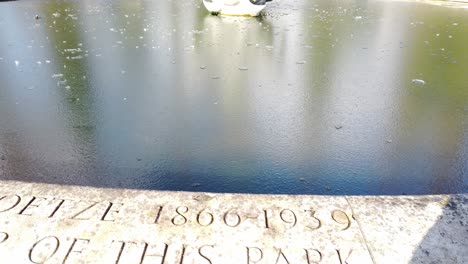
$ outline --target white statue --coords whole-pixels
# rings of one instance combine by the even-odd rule
[[[271,0],[203,0],[204,5],[210,12],[222,15],[243,16],[258,16],[265,7],[267,2],[273,1]]]

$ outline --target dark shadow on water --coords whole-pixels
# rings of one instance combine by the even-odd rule
[[[410,263],[414,264],[443,263],[468,263],[468,199],[460,195],[452,195],[445,206],[441,215],[433,226],[428,232],[420,244],[415,250],[413,257]]]

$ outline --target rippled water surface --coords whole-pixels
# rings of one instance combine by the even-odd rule
[[[310,0],[272,1],[262,18],[213,17],[205,11],[200,1],[155,0],[151,1],[30,1],[0,2],[0,178],[53,183],[166,190],[268,193],[329,194],[411,194],[468,192],[468,9],[444,7],[404,1],[346,1]]]

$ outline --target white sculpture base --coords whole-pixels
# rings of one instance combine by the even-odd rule
[[[263,9],[264,9],[266,5],[256,5],[252,4],[249,0],[203,0],[204,5],[208,11],[222,15],[233,16],[258,16]]]

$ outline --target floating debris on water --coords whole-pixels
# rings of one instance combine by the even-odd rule
[[[52,78],[56,78],[63,77],[63,74],[59,73],[58,74],[54,74],[53,73]]]
[[[239,70],[243,71],[247,71],[249,69],[246,67],[239,67]]]
[[[392,143],[393,141],[391,139],[387,139],[386,142],[388,144]]]
[[[362,18],[362,16],[355,16],[354,19],[357,20],[361,20]]]
[[[80,48],[71,48],[69,49],[64,49],[64,52],[71,53],[73,54],[76,53],[82,52],[82,49]]]
[[[425,85],[426,83],[424,80],[420,79],[412,79],[412,83],[414,84],[421,85]]]
[[[203,65],[199,67],[201,68],[200,69],[204,70],[208,67],[204,65]]]
[[[335,129],[339,130],[343,128],[343,126],[341,125],[335,125]]]
[[[59,87],[67,83],[67,81],[65,80],[61,81],[63,80],[57,82],[57,84],[58,88]]]
[[[306,64],[306,61],[297,61],[296,64],[303,65],[301,64]]]
[[[218,76],[212,76],[211,79],[215,79],[216,80],[221,78]]]
[[[15,60],[14,63],[15,61],[15,66],[18,67],[19,65],[19,61]]]

